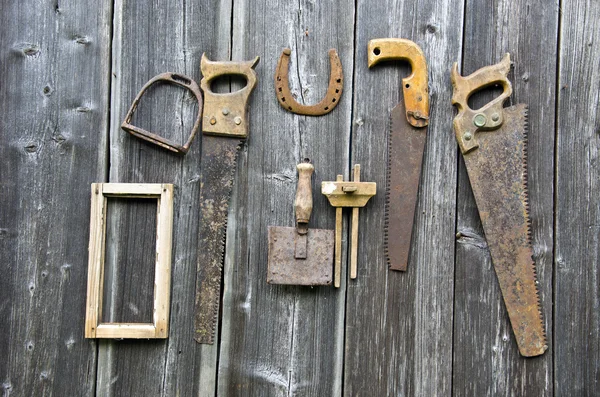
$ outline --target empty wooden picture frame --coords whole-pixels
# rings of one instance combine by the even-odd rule
[[[173,210],[173,184],[92,183],[91,188],[91,209],[87,296],[85,330],[85,338],[167,338],[169,321],[172,238]],[[128,198],[157,198],[157,219],[155,271],[153,305],[153,323],[107,323],[101,322],[104,279],[107,201],[107,197]]]

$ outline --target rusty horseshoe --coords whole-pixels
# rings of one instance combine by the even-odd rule
[[[280,104],[284,109],[297,114],[312,116],[318,116],[326,114],[332,111],[337,105],[342,94],[343,88],[343,74],[341,62],[335,49],[329,49],[330,67],[330,74],[328,88],[326,95],[320,102],[314,105],[303,105],[298,103],[294,98],[289,88],[289,83],[288,72],[290,59],[291,49],[285,48],[280,57],[277,66],[275,77],[275,86],[277,98]]]

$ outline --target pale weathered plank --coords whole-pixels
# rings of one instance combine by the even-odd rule
[[[171,315],[169,338],[163,341],[102,341],[99,356],[98,395],[172,396],[211,395],[215,390],[217,346],[199,345],[193,340],[193,321],[196,263],[201,133],[197,134],[187,155],[179,156],[134,137],[119,128],[131,103],[146,81],[157,74],[168,71],[182,73],[200,82],[199,64],[202,53],[206,52],[211,59],[227,59],[230,37],[231,4],[227,2],[194,0],[182,2],[160,2],[151,6],[146,3],[115,1],[111,121],[110,182],[147,183],[173,183],[175,188]],[[149,244],[134,245],[135,237],[155,228],[147,219],[138,203],[133,204],[118,210],[110,221],[116,236],[123,237],[122,242],[115,242],[110,248],[118,255],[113,278],[107,275],[106,282],[114,287],[114,312],[123,311],[123,323],[136,316],[128,308],[139,300],[152,303],[153,273],[149,279],[143,277],[153,266],[153,259],[141,261]],[[142,100],[133,119],[133,124],[182,143],[186,141],[198,112],[195,96],[180,87],[159,85],[150,90]],[[120,219],[135,213],[141,215],[131,221],[129,231]]]
[[[529,105],[529,137],[528,156],[530,217],[532,221],[532,236],[535,261],[537,265],[539,286],[548,337],[552,338],[552,314],[553,196],[553,171],[556,47],[558,19],[558,3],[521,0],[491,2],[467,1],[462,62],[462,74],[467,75],[484,66],[497,63],[507,51],[510,55],[515,67],[509,75],[514,90],[509,104],[525,103]],[[456,396],[529,396],[552,395],[552,347],[540,358],[526,359],[520,356],[508,318],[463,163],[461,158],[460,163],[457,216],[457,231],[462,236],[457,240],[456,257],[453,388]],[[482,106],[493,98],[492,93],[483,93],[474,100],[474,108]]]
[[[236,179],[236,193],[231,208],[237,211],[230,218],[225,273],[222,338],[219,365],[218,395],[286,396],[293,395],[336,396],[341,395],[345,284],[339,289],[328,287],[310,288],[267,284],[267,225],[292,226],[294,222],[294,199],[297,181],[296,166],[304,158],[310,158],[315,168],[312,185],[314,204],[310,227],[334,229],[334,211],[319,192],[320,181],[333,179],[337,173],[347,173],[348,167],[353,51],[353,2],[345,1],[326,5],[305,0],[296,3],[269,1],[238,1],[234,2],[233,61],[261,56],[261,62],[257,67],[259,82],[250,102],[250,131],[247,145],[243,150]],[[321,100],[327,89],[329,66],[328,49],[337,48],[344,70],[345,85],[340,104],[329,114],[318,118],[294,115],[282,109],[276,99],[273,80],[278,57],[285,46],[291,48],[290,81],[291,89],[300,103],[313,104]]]
[[[554,385],[557,396],[586,396],[597,395],[600,369],[600,293],[599,284],[600,210],[599,206],[600,188],[600,112],[598,106],[600,102],[600,3],[596,1],[570,1],[561,1],[560,67],[558,80],[557,163],[556,199],[555,310],[555,336]]]
[[[451,132],[452,109],[449,105],[451,93],[448,65],[460,56],[462,11],[462,1],[450,1],[436,7],[436,2],[412,2],[386,1],[376,2],[358,1],[353,123],[352,162],[362,164],[362,180],[378,182],[378,194],[361,212],[357,280],[349,283],[348,291],[344,391],[346,395],[401,396],[442,396],[451,394],[452,352],[452,322],[454,227],[456,160],[455,142]],[[416,42],[425,54],[429,70],[431,110],[412,248],[407,272],[388,271],[384,256],[383,239],[387,140],[390,110],[402,99],[401,78],[409,74],[408,64],[401,63],[378,65],[371,70],[367,68],[367,44],[370,39],[388,37],[404,38]]]
[[[0,294],[0,393],[5,396],[44,396],[91,395],[94,391],[96,356],[96,342],[83,339],[87,267],[87,247],[90,207],[90,183],[105,178],[106,133],[108,129],[109,65],[111,6],[105,2],[28,1],[2,2],[0,6],[0,108],[2,112],[0,123]]]

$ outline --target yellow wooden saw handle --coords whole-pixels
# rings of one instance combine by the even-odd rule
[[[406,39],[394,38],[371,39],[368,44],[368,67],[370,68],[381,62],[388,61],[399,60],[408,62],[411,67],[411,74],[402,80],[403,84],[403,92],[407,119],[410,124],[418,128],[427,126],[429,121],[429,108],[428,77],[427,66],[425,56],[420,47],[412,41]]]
[[[457,107],[458,113],[453,122],[456,136],[461,152],[465,154],[479,146],[475,135],[477,131],[494,130],[500,127],[504,121],[503,110],[503,105],[512,93],[512,86],[507,77],[511,65],[510,56],[508,52],[499,63],[481,68],[470,75],[464,77],[459,74],[457,63],[454,63],[451,73],[453,88],[452,104]],[[481,108],[475,111],[468,106],[468,98],[478,91],[494,85],[500,85],[503,90],[502,94]]]

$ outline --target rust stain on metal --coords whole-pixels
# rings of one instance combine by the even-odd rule
[[[508,98],[511,88],[506,76],[510,67],[508,53],[501,63],[480,70],[465,78],[459,76],[455,65],[452,74],[455,91],[453,101],[459,109],[459,114],[454,122],[457,139],[460,145],[461,139],[467,144],[461,146],[470,181],[505,304],[521,355],[528,357],[542,355],[547,348],[546,337],[538,294],[535,265],[532,254],[527,183],[527,106],[522,104],[502,109],[503,102]],[[503,94],[478,111],[472,111],[466,101],[472,93],[493,84],[501,84],[505,90]],[[476,117],[482,113],[486,118]],[[463,81],[471,82],[463,86]],[[470,138],[465,132],[471,132]]]
[[[179,154],[186,154],[199,128],[203,110],[203,101],[200,89],[194,80],[184,75],[168,72],[157,75],[145,84],[135,98],[121,126],[122,129],[133,135]],[[198,114],[191,132],[186,142],[182,145],[176,143],[159,135],[138,127],[131,124],[132,119],[135,112],[143,95],[153,84],[162,82],[176,85],[187,89],[193,93],[198,103]]]
[[[331,285],[332,279],[334,244],[334,230],[312,229],[308,228],[313,206],[311,180],[314,168],[307,158],[305,161],[297,166],[299,176],[295,202],[296,227],[282,227],[268,226],[268,262],[267,283],[272,284],[305,285],[309,286],[326,285]]]
[[[308,286],[331,285],[333,277],[334,231],[321,229],[309,229],[306,235],[306,249],[305,258],[296,258],[296,240],[300,238],[295,227],[284,227],[268,226],[268,264],[267,283],[273,284],[303,285]]]
[[[280,104],[285,110],[298,114],[312,116],[318,116],[326,114],[332,111],[338,104],[343,91],[343,74],[342,65],[336,50],[332,49],[329,50],[330,66],[330,74],[328,88],[326,95],[320,102],[314,105],[303,105],[297,102],[293,96],[289,88],[289,80],[288,73],[291,51],[289,48],[285,48],[280,57],[277,65],[275,77],[275,88],[277,98]]]
[[[389,133],[387,178],[384,245],[387,262],[390,270],[406,271],[407,269],[412,237],[420,180],[423,154],[426,140],[426,128],[416,129],[409,124],[404,114],[404,107],[402,101],[391,112],[391,128]]]
[[[203,76],[201,83],[205,98],[205,103],[203,119],[202,168],[200,179],[200,214],[197,277],[195,305],[195,340],[199,343],[213,344],[220,305],[220,295],[229,199],[232,189],[238,151],[248,133],[247,114],[248,99],[257,81],[256,74],[253,69],[258,62],[259,58],[246,62],[211,62],[203,54],[201,62],[201,69]],[[232,93],[215,93],[211,91],[210,84],[214,79],[227,75],[242,75],[247,79],[247,85],[240,90]]]
[[[422,165],[422,161],[429,120],[429,103],[427,66],[425,57],[419,46],[410,40],[396,38],[372,39],[368,44],[368,64],[369,68],[385,61],[399,60],[408,62],[411,67],[411,74],[402,80],[403,100],[392,110],[388,144],[388,156],[384,237],[384,245],[386,260],[391,270],[406,271],[408,264]]]

